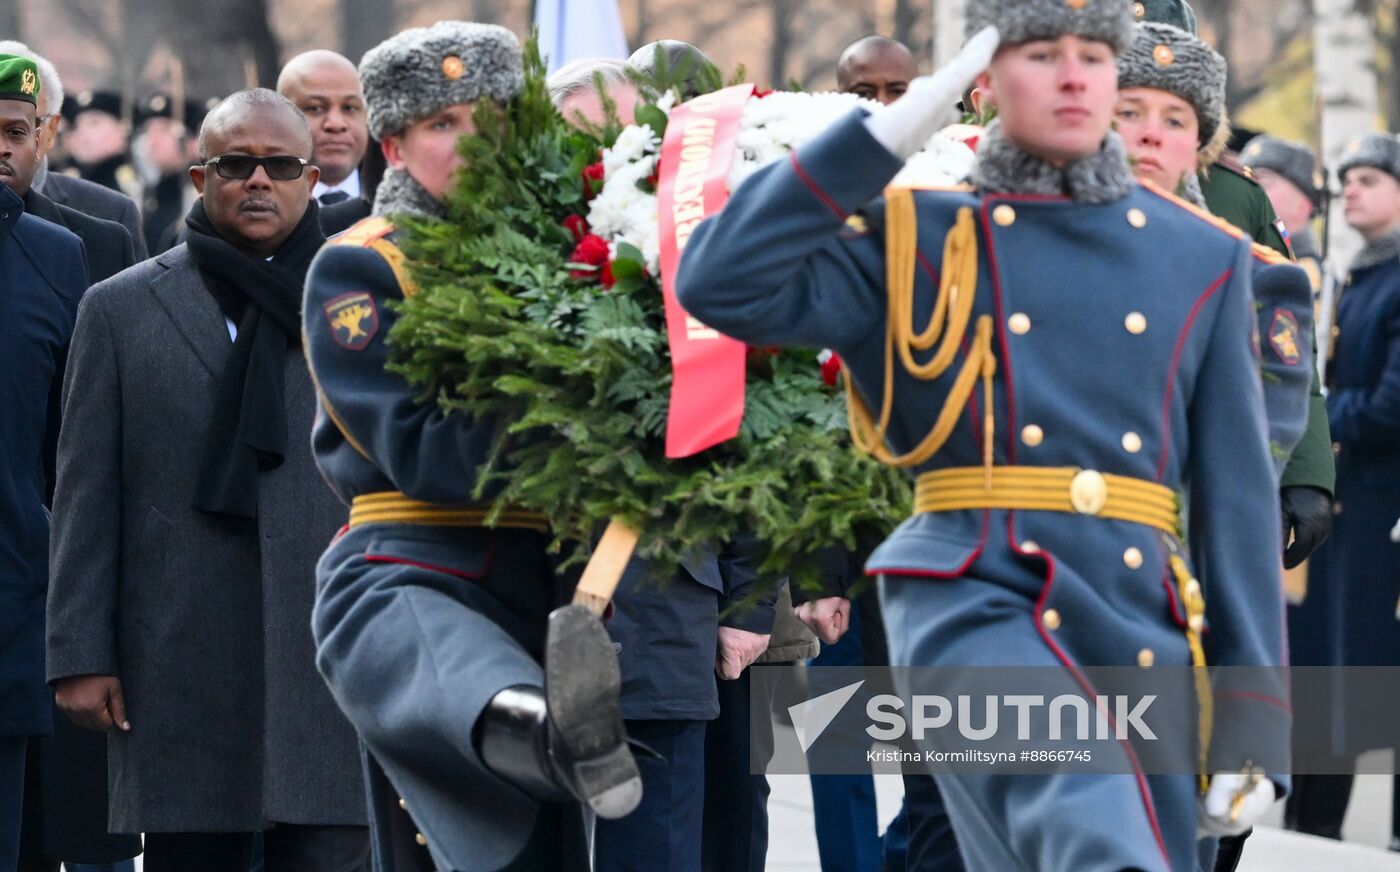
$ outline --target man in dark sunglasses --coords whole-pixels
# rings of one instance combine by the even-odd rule
[[[278,103],[249,103],[249,112],[214,111],[201,128],[198,145],[201,163],[189,170],[196,189],[201,195],[206,216],[217,232],[244,253],[261,258],[270,257],[291,234],[308,208],[310,190],[319,178],[319,169],[309,165],[312,145],[305,118],[289,116]],[[244,92],[257,95],[263,91]]]
[[[364,799],[355,735],[315,670],[310,628],[316,558],[344,519],[343,509],[316,470],[308,442],[315,411],[315,396],[300,344],[300,306],[307,269],[324,240],[310,191],[318,176],[307,122],[293,103],[268,89],[236,92],[208,114],[198,137],[200,163],[189,170],[199,197],[186,218],[188,241],[93,288],[80,306],[67,376],[54,511],[48,664],[58,706],[79,725],[109,732],[112,830],[146,834],[144,868],[150,872],[247,872],[257,831],[261,830],[267,872],[359,872],[369,865]]]

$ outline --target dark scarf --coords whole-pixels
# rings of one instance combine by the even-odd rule
[[[994,121],[981,138],[977,151],[978,163],[973,175],[973,183],[984,192],[1012,194],[1036,194],[1068,197],[1078,203],[1100,205],[1114,202],[1128,195],[1136,184],[1127,160],[1126,149],[1120,136],[1114,131],[1109,132],[1100,151],[1057,167],[1044,159],[1021,150],[1004,136],[1000,122]]]
[[[300,309],[305,277],[312,259],[326,239],[320,229],[317,203],[311,201],[304,216],[269,262],[244,254],[222,238],[209,222],[202,199],[195,203],[185,221],[189,229],[188,246],[205,284],[225,316],[237,324],[237,335],[218,383],[205,454],[194,497],[194,508],[207,512],[246,518],[257,518],[257,473],[278,468],[283,463],[288,434],[284,402],[285,353],[300,342]]]

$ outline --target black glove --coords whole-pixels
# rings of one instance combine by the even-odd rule
[[[1324,541],[1330,532],[1332,521],[1332,498],[1327,492],[1315,487],[1302,485],[1281,488],[1280,494],[1284,548],[1284,567],[1290,569],[1297,567]],[[1290,533],[1293,541],[1289,545]]]

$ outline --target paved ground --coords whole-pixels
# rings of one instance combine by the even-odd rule
[[[1400,855],[1382,851],[1389,837],[1390,807],[1392,778],[1388,776],[1359,776],[1344,831],[1347,843],[1339,843],[1291,833],[1277,828],[1281,819],[1281,806],[1274,808],[1269,821],[1273,826],[1259,828],[1251,839],[1239,872],[1400,872]],[[771,777],[769,871],[796,870],[815,872],[821,870],[814,833],[811,795],[807,776],[785,775]],[[877,804],[882,828],[897,812],[903,794],[899,776],[883,775],[876,777]],[[868,872],[864,870],[836,870],[836,872]],[[142,868],[138,857],[137,870]]]
[[[1400,855],[1383,851],[1389,837],[1392,778],[1388,776],[1358,776],[1344,833],[1348,841],[1343,843],[1304,836],[1277,828],[1281,823],[1281,804],[1271,812],[1270,827],[1260,827],[1250,839],[1239,872],[1400,872]],[[811,794],[806,776],[787,775],[771,777],[769,870],[821,870],[813,827]],[[899,777],[883,775],[876,777],[877,802],[882,827],[896,814],[903,794]]]

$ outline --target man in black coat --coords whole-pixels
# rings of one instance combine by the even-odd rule
[[[256,833],[261,832],[268,871],[359,870],[367,865],[366,807],[353,732],[316,673],[310,628],[315,558],[344,519],[344,510],[316,472],[308,438],[315,409],[314,391],[298,341],[302,272],[323,241],[308,192],[318,173],[308,165],[311,136],[296,108],[267,90],[230,96],[207,117],[199,138],[201,164],[191,174],[202,196],[187,218],[189,241],[91,288],[80,306],[65,385],[48,606],[48,672],[59,708],[83,726],[108,731],[111,830],[145,834],[144,869],[247,872]]]
[[[101,736],[81,731],[65,718],[55,719],[53,737],[29,742],[24,791],[24,831],[20,849],[27,870],[55,869],[61,860],[110,862],[135,856],[141,849],[138,837],[107,834],[106,742]],[[38,148],[9,150],[0,162],[0,181],[23,200],[25,212],[75,234],[82,240],[89,281],[95,284],[136,263],[131,235],[118,223],[91,217],[67,206],[58,205],[31,187],[40,162]],[[55,379],[49,406],[49,440],[43,453],[48,492],[51,497],[54,477],[60,382]],[[67,355],[64,348],[60,362],[60,373]]]

